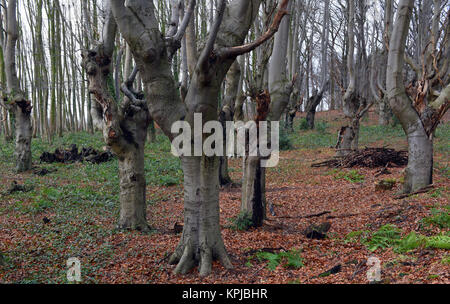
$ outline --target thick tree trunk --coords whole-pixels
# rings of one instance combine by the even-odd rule
[[[433,141],[429,139],[421,124],[414,130],[407,134],[409,156],[408,161],[408,165],[405,171],[405,177],[403,191],[405,193],[411,193],[432,184],[433,180],[432,176],[433,166]]]
[[[105,142],[119,158],[120,216],[117,227],[123,229],[146,231],[150,230],[146,220],[146,185],[144,169],[144,147],[150,118],[147,105],[142,93],[135,93],[132,87],[137,73],[132,73],[132,76],[126,75],[126,81],[122,86],[125,97],[120,106],[116,97],[117,93],[114,89],[111,73],[112,67],[111,62],[116,34],[116,24],[110,10],[108,9],[101,43],[94,49],[83,52],[83,65],[89,78],[89,93],[95,96],[95,102],[92,109],[92,114],[95,124],[102,129]]]
[[[233,267],[226,252],[224,243],[221,235],[219,219],[220,215],[220,211],[218,202],[219,196],[218,170],[219,166],[219,161],[217,157],[207,157],[182,157],[184,175],[185,201],[184,203],[185,209],[183,233],[179,243],[169,261],[172,264],[177,264],[175,273],[185,274],[191,270],[195,265],[199,265],[200,276],[207,276],[211,271],[212,261],[218,259],[224,267],[229,268]]]
[[[344,156],[354,151],[358,150],[359,142],[360,118],[357,116],[352,120],[350,125],[342,127],[338,135],[338,142],[336,146],[336,156]]]
[[[315,118],[316,110],[314,109],[312,109],[308,111],[306,116],[306,120],[308,128],[308,129],[313,130],[315,127]]]
[[[120,200],[120,215],[118,225],[118,229],[126,229],[142,231],[149,231],[150,229],[147,223],[146,216],[146,211],[147,207],[146,200],[146,185],[144,167],[144,146],[145,142],[141,142],[137,148],[131,148],[119,157]]]

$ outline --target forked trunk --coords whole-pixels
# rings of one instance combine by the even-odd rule
[[[183,233],[179,243],[169,262],[172,264],[178,264],[175,270],[175,273],[185,274],[198,264],[200,276],[207,276],[211,271],[212,261],[218,259],[224,267],[231,269],[232,265],[227,255],[221,234],[219,221],[220,211],[218,202],[219,198],[219,185],[218,176],[219,162],[218,157],[182,157],[184,176],[185,200],[184,204],[185,208]]]
[[[244,159],[244,170],[242,190],[241,212],[248,214],[251,216],[253,227],[261,227],[266,216],[266,206],[265,183],[265,168],[261,166],[261,161],[260,157],[254,156],[246,156]]]

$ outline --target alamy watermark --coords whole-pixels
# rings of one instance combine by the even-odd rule
[[[380,282],[381,280],[381,262],[379,258],[371,256],[367,261],[367,266],[370,267],[367,271],[366,275],[369,282],[373,283],[374,282]]]
[[[203,126],[202,114],[198,113],[194,115],[194,122],[193,131],[190,124],[185,121],[178,121],[173,124],[171,130],[172,134],[180,134],[172,140],[172,154],[178,157],[183,156],[200,156],[205,155],[210,157],[215,156],[240,157],[248,156],[261,157],[261,167],[274,167],[278,165],[279,159],[279,121],[271,121],[273,122],[262,121],[257,124],[255,121],[249,121],[245,123],[241,121],[227,121],[224,126],[218,121],[208,121]]]
[[[74,257],[68,259],[66,264],[68,268],[67,273],[67,280],[70,282],[80,282],[82,281],[81,276],[81,263],[79,259]]]

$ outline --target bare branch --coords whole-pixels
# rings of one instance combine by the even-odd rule
[[[195,9],[196,4],[196,0],[191,0],[183,18],[183,19],[177,32],[174,36],[173,39],[176,41],[181,41],[181,40],[185,33],[188,25],[191,19]]]
[[[223,59],[228,58],[234,58],[240,55],[250,52],[268,40],[273,37],[273,35],[277,32],[282,20],[284,16],[288,14],[287,10],[287,6],[290,0],[283,0],[278,10],[277,14],[276,14],[272,23],[268,30],[261,36],[256,40],[250,43],[241,46],[229,47],[218,50],[218,56]]]
[[[215,21],[210,32],[207,42],[199,58],[198,65],[197,63],[197,68],[199,68],[203,70],[207,70],[208,64],[209,59],[214,47],[215,42],[222,22],[226,6],[226,0],[221,0],[219,7],[218,13]]]

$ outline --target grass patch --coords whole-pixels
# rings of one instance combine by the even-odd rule
[[[348,171],[339,171],[334,177],[335,179],[340,180],[342,179],[352,183],[360,183],[364,182],[365,178],[363,175],[359,174],[360,173],[356,170],[352,170]]]
[[[448,205],[444,207],[444,211],[436,208],[431,209],[431,216],[423,218],[422,223],[428,226],[432,226],[430,225],[436,226],[442,229],[446,228],[450,228],[450,205]]]

